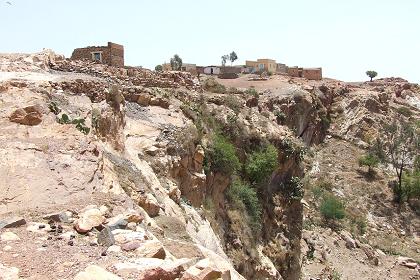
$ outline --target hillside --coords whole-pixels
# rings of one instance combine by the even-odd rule
[[[357,163],[384,130],[384,126],[396,120],[418,125],[420,118],[420,87],[399,78],[389,78],[363,83],[349,83],[328,79],[317,81],[274,75],[267,81],[249,81],[246,75],[232,81],[205,76],[198,79],[185,72],[158,72],[135,68],[121,68],[83,61],[71,61],[50,51],[35,54],[0,54],[0,278],[9,279],[290,279],[420,279],[420,219],[419,196],[396,204],[391,182],[396,179],[395,172],[390,164],[378,163],[372,175]],[[344,218],[327,222],[320,209],[326,197],[333,197],[344,203]]]

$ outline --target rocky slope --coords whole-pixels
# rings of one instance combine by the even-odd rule
[[[392,172],[381,166],[375,181],[367,181],[359,172],[357,157],[380,130],[381,124],[400,113],[402,106],[414,113],[408,118],[419,119],[419,87],[398,79],[389,79],[366,84],[348,84],[334,80],[312,81],[274,76],[275,85],[258,91],[247,88],[225,88],[214,80],[198,80],[183,72],[156,72],[133,68],[117,68],[89,62],[67,60],[48,51],[30,55],[0,55],[0,179],[0,228],[1,234],[0,275],[7,279],[295,279],[304,278],[341,279],[419,279],[418,240],[419,217],[410,204],[398,209],[386,184],[392,178]],[[334,232],[323,224],[318,210],[319,202],[312,191],[320,180],[332,182],[333,191],[347,200],[347,211],[358,213],[344,220],[342,227]],[[276,156],[273,170],[260,182],[253,181],[247,166],[253,156],[267,147],[274,147]],[[236,182],[252,185],[241,190],[256,189],[253,204],[233,192]],[[365,215],[369,222],[362,236],[352,231],[351,217]],[[218,169],[216,146],[219,137],[226,154],[232,161]],[[396,258],[390,252],[409,258]],[[252,215],[252,204],[258,210]]]

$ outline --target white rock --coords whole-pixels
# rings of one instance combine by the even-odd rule
[[[12,247],[8,245],[7,245],[3,247],[3,251],[8,251],[12,250]]]
[[[117,245],[113,245],[109,247],[108,246],[107,253],[117,253],[121,252],[121,247]]]
[[[0,279],[7,280],[18,280],[19,278],[18,273],[19,275],[19,269],[15,267],[7,267],[0,263],[0,275],[2,278]]]
[[[50,225],[45,223],[41,223],[31,222],[27,228],[26,229],[27,231],[35,233],[43,234],[47,233],[51,229]],[[44,227],[40,229],[40,227],[44,226]]]
[[[79,273],[75,276],[74,280],[122,280],[121,278],[116,275],[111,273],[100,267],[95,265],[90,265],[83,271]]]
[[[16,241],[21,239],[14,233],[9,231],[2,233],[0,237],[0,240],[3,241]]]
[[[84,233],[89,232],[93,228],[102,224],[105,220],[105,219],[102,213],[99,209],[94,208],[86,211],[82,213],[81,217],[77,220],[75,222],[75,229],[80,233]]]

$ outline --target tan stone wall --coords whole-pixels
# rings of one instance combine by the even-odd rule
[[[302,71],[302,76],[307,79],[310,80],[321,80],[322,78],[322,68],[304,68]]]
[[[288,75],[294,77],[299,77],[299,68],[297,67],[289,67],[288,70]]]
[[[124,67],[124,47],[121,45],[115,43],[109,42],[108,43],[108,47],[110,54],[110,65],[114,66],[123,67]]]
[[[71,58],[73,60],[80,60],[84,59],[93,60],[92,55],[93,52],[102,52],[102,63],[114,66],[124,67],[124,49],[122,45],[117,44],[109,42],[107,46],[97,46],[82,48],[78,48],[73,51]]]

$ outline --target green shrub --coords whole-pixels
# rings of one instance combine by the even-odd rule
[[[58,115],[61,111],[61,110],[55,102],[51,102],[48,106],[51,112],[52,112],[56,115]]]
[[[256,98],[260,97],[259,96],[259,95],[256,89],[252,87],[248,88],[245,92],[245,94],[250,95]]]
[[[219,134],[216,134],[213,139],[212,144],[209,150],[208,155],[209,153],[210,166],[211,170],[216,172],[220,172],[227,175],[231,175],[241,168],[240,162],[236,154],[236,151],[234,145],[230,143],[228,139],[223,136]]]
[[[344,204],[341,200],[334,196],[330,194],[324,196],[323,200],[320,207],[320,211],[324,218],[328,220],[339,220],[344,218],[345,216],[345,208]]]
[[[295,200],[299,200],[303,198],[304,192],[303,182],[302,182],[301,178],[297,177],[291,177],[289,180],[282,184],[283,190],[284,195],[290,199]]]
[[[256,190],[247,184],[243,182],[236,178],[230,186],[227,191],[227,196],[230,201],[231,202],[238,207],[244,206],[249,216],[251,221],[251,225],[253,229],[259,229],[261,226],[261,219],[262,207],[260,202],[259,202]]]
[[[358,159],[359,166],[367,166],[368,168],[368,174],[373,174],[373,168],[378,166],[379,162],[379,158],[375,155],[370,153],[367,154],[362,156]]]
[[[67,124],[71,123],[71,121],[68,115],[63,113],[61,117],[56,120],[61,124]]]
[[[405,107],[399,107],[397,110],[397,111],[399,114],[409,118],[410,117],[414,114],[413,113],[409,108]]]
[[[298,162],[302,161],[306,151],[305,147],[292,140],[291,138],[284,138],[281,142],[281,149],[283,153],[287,159],[294,158]]]
[[[229,95],[224,98],[224,105],[231,109],[236,113],[234,114],[239,114],[239,113],[241,109],[242,105],[241,101],[236,97],[231,95]]]
[[[284,113],[280,110],[274,110],[274,112],[273,112],[276,117],[276,120],[278,124],[283,124],[286,119],[286,117],[285,113]]]
[[[245,170],[247,175],[252,183],[260,184],[266,181],[278,166],[278,152],[275,146],[271,144],[259,151],[254,152],[249,156],[245,166]]]
[[[75,119],[71,120],[68,115],[63,113],[61,117],[59,118],[57,118],[57,122],[61,124],[75,124],[77,129],[83,133],[87,135],[90,131],[90,128],[86,126],[85,125],[85,119],[83,118]]]
[[[416,170],[412,172],[406,172],[403,174],[402,183],[403,199],[408,199],[406,200],[415,199],[420,199],[420,171]]]
[[[223,94],[226,93],[226,87],[218,82],[212,77],[210,77],[203,82],[203,88],[208,91],[215,93],[219,93]]]

